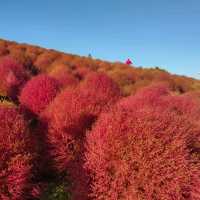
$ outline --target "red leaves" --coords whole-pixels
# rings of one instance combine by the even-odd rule
[[[28,82],[27,83],[23,89],[19,98],[21,105],[23,106],[35,114],[39,114],[41,111],[45,109],[47,105],[51,102],[56,95],[59,90],[59,86],[57,81],[53,78],[50,77],[46,75],[39,75],[33,78]]]
[[[9,199],[12,200],[21,200],[26,199],[28,192],[31,188],[31,175],[33,154],[31,155],[33,152],[30,147],[31,147],[31,141],[29,137],[29,133],[27,131],[27,126],[21,114],[14,108],[10,108],[0,107],[0,142],[1,140],[0,147],[0,199],[5,200]]]
[[[53,121],[52,126],[57,130],[70,130],[74,135],[74,131],[75,132],[84,130],[89,127],[87,121],[93,117],[97,117],[100,113],[104,111],[108,111],[113,104],[120,98],[120,91],[113,81],[105,75],[101,74],[93,74],[88,77],[79,88],[73,89],[67,89],[62,92],[55,99],[49,106],[46,110],[44,115],[51,121]]]
[[[49,199],[100,200],[200,200],[200,110],[199,93],[195,91],[199,90],[199,82],[185,77],[173,76],[161,69],[147,69],[130,67],[122,63],[112,63],[64,54],[51,50],[47,51],[38,47],[22,46],[0,40],[0,56],[10,55],[16,58],[21,64],[8,57],[0,61],[0,95],[12,97],[15,102],[9,102],[3,101],[0,106],[0,199],[5,200]],[[34,76],[41,72],[45,73],[34,77],[24,85],[30,75]],[[187,91],[194,91],[189,94],[177,95]],[[19,97],[20,105],[17,98],[20,90],[21,92]],[[121,99],[123,94],[129,97]],[[123,90],[122,93],[118,86]]]
[[[105,199],[110,200],[119,199],[128,199],[132,200],[145,199],[162,199],[164,200],[193,198],[200,192],[193,183],[197,181],[200,174],[199,168],[199,164],[195,165],[194,160],[190,159],[190,152],[189,145],[191,140],[200,136],[200,128],[186,118],[179,116],[175,113],[170,111],[162,111],[158,112],[150,106],[143,109],[142,108],[130,109],[119,106],[110,113],[102,115],[93,130],[87,136],[86,169],[88,169],[93,179],[92,186],[92,195],[96,200]],[[195,187],[196,192],[192,192]],[[194,177],[195,172],[198,176]]]
[[[49,128],[47,136],[49,144],[49,153],[54,161],[54,167],[60,172],[69,172],[69,179],[75,184],[71,189],[75,199],[79,200],[87,199],[89,178],[83,168],[83,161],[84,143],[86,131],[91,127],[102,111],[109,111],[110,107],[120,98],[120,91],[110,78],[102,74],[92,74],[85,79],[81,86],[75,89],[67,89],[60,93],[46,110],[43,115],[46,118]]]
[[[83,139],[85,131],[88,125],[88,118],[87,114],[84,110],[84,107],[87,106],[87,99],[82,99],[80,94],[77,90],[71,89],[67,89],[57,96],[51,105],[49,106],[44,114],[47,120],[49,128],[48,127],[47,139],[49,146],[48,152],[54,162],[53,166],[58,172],[63,173],[63,172],[69,174],[67,178],[68,182],[72,183],[73,187],[70,187],[70,191],[74,199],[78,200],[82,200],[87,199],[87,179],[84,174],[84,171],[82,167],[82,162],[83,144],[84,140]],[[86,178],[80,178],[84,176]]]
[[[106,75],[105,74],[97,73],[92,73],[87,76],[85,81],[81,84],[80,88],[80,92],[82,96],[82,99],[87,99],[88,104],[86,110],[91,114],[95,116],[97,116],[102,112],[106,112],[119,100],[121,96],[121,92],[120,90],[114,81]]]

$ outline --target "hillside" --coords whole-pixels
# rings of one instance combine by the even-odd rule
[[[113,63],[59,52],[29,45],[0,40],[0,194],[0,200],[200,200],[200,81],[190,78],[171,74],[158,68],[154,69],[139,68],[120,63]]]
[[[130,66],[118,62],[114,63],[103,61],[98,59],[94,59],[86,57],[82,57],[53,50],[25,44],[21,44],[4,40],[0,40],[0,59],[5,56],[9,56],[15,59],[20,63],[30,72],[31,76],[41,73],[45,73],[55,77],[61,76],[64,72],[71,75],[78,81],[83,80],[86,75],[91,71],[102,72],[106,73],[109,76],[117,83],[125,95],[129,95],[136,92],[139,89],[152,83],[157,82],[165,82],[169,85],[171,90],[180,93],[184,93],[190,91],[195,91],[200,90],[200,81],[190,78],[183,76],[173,75],[166,71],[158,68],[158,67],[149,69],[145,68]]]

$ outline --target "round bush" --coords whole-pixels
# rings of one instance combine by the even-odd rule
[[[164,110],[162,109],[169,110],[175,112],[180,115],[186,115],[194,120],[199,120],[200,118],[200,103],[197,98],[192,98],[191,96],[187,95],[177,95],[174,93],[170,93],[168,87],[162,84],[157,84],[159,85],[154,85],[146,87],[142,89],[135,94],[121,100],[118,104],[124,107],[132,108],[134,110],[136,107],[139,108],[151,106],[155,108],[153,109],[160,110]]]
[[[42,115],[50,126],[56,130],[62,130],[66,131],[67,130],[74,134],[77,132],[81,132],[86,124],[83,122],[84,116],[84,109],[87,105],[87,100],[82,98],[79,91],[77,89],[67,88],[59,94],[56,97],[50,105],[46,108],[42,114]]]
[[[148,106],[150,105],[155,107],[156,109],[160,104],[160,106],[164,106],[163,98],[170,95],[169,88],[165,84],[161,84],[161,83],[159,84],[154,84],[150,86],[145,87],[140,90],[134,95],[132,95],[128,97],[123,98],[118,104],[122,105],[121,106],[135,109],[135,107],[143,107]]]
[[[159,110],[159,112],[151,107],[136,109],[128,109],[128,107],[119,106],[111,112],[107,114],[103,114],[97,122],[95,126],[87,136],[87,141],[85,157],[86,161],[85,168],[92,178],[91,185],[91,195],[94,199],[99,200],[105,199],[108,200],[139,200],[144,199],[153,200],[157,199],[162,200],[167,200],[200,199],[200,194],[199,180],[200,174],[200,162],[192,156],[190,145],[200,137],[200,128],[186,117],[177,115],[175,112]]]
[[[23,116],[18,112],[16,108],[10,107],[4,107],[0,106],[0,142],[1,140],[0,147],[0,199],[5,200],[26,200],[28,196],[30,190],[32,186],[31,184],[32,172],[32,166],[33,156],[31,148],[32,143],[31,142],[29,133],[27,129],[27,125],[23,118]]]
[[[88,112],[95,116],[97,116],[102,112],[108,112],[111,107],[121,98],[121,92],[119,88],[115,82],[110,78],[106,75],[102,73],[90,73],[86,78],[84,82],[80,85],[80,92],[83,98],[87,99],[88,104],[87,109]]]
[[[198,99],[198,95],[196,98],[196,93],[194,96],[190,94],[178,95],[174,93],[169,93],[169,92],[168,88],[163,85],[154,85],[145,88],[138,92],[134,95],[130,96],[119,101],[118,105],[123,106],[121,107],[131,109],[134,111],[136,108],[139,109],[151,106],[155,111],[156,109],[158,113],[159,112],[163,110],[167,110],[171,112],[175,112],[176,114],[180,116],[184,116],[191,120],[198,125],[200,124],[200,102]],[[198,155],[200,144],[200,140],[196,140],[191,146],[194,156],[200,157],[199,153]]]
[[[23,106],[35,114],[40,114],[46,107],[54,98],[58,92],[59,90],[58,82],[53,78],[50,77],[46,75],[39,75],[33,78],[29,81],[27,83],[22,90],[20,95],[19,100],[22,106]]]

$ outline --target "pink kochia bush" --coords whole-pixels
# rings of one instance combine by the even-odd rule
[[[28,196],[29,192],[31,188],[32,168],[32,164],[33,154],[31,154],[31,141],[29,135],[28,128],[27,130],[27,125],[23,117],[16,108],[12,108],[0,107],[0,167],[0,200],[26,200]]]
[[[169,96],[170,94],[168,86],[162,83],[158,84],[153,84],[149,86],[145,87],[140,90],[135,94],[125,98],[121,101],[118,103],[124,107],[132,108],[135,109],[135,107],[143,107],[148,106],[150,105],[156,107],[154,108],[158,108],[158,106],[165,106],[163,100],[165,98]]]
[[[83,99],[87,99],[87,112],[95,116],[97,116],[102,112],[108,112],[113,105],[119,100],[121,96],[121,92],[116,83],[110,78],[106,75],[102,73],[90,73],[86,78],[84,82],[81,84],[80,88],[80,92]]]
[[[176,113],[176,114],[180,116],[184,116],[191,120],[195,123],[199,125],[200,125],[200,102],[197,96],[191,96],[191,94],[175,95],[177,94],[171,93],[170,93],[168,88],[166,85],[160,84],[155,85],[155,84],[142,89],[134,95],[123,99],[123,100],[119,102],[119,105],[123,106],[125,108],[127,107],[134,110],[137,108],[144,108],[150,106],[152,106],[154,110],[157,110],[157,112],[164,110],[172,111]],[[194,151],[195,152],[199,151],[200,143],[200,139],[196,141],[195,141],[193,145]]]
[[[29,81],[27,83],[22,90],[20,95],[19,100],[22,106],[26,108],[35,114],[40,114],[40,112],[44,110],[48,104],[52,101],[58,92],[59,90],[59,85],[57,81],[53,78],[46,75],[39,75],[35,77],[34,77]]]
[[[142,89],[134,95],[128,97],[119,102],[120,105],[124,107],[128,107],[133,109],[138,108],[151,106],[155,109],[157,110],[162,109],[174,111],[178,114],[181,115],[186,115],[194,120],[200,120],[200,103],[197,98],[192,98],[191,96],[187,95],[178,95],[171,93],[170,92],[168,87],[164,84],[154,84],[154,85],[146,87]]]
[[[47,136],[50,148],[49,149],[49,153],[52,157],[54,161],[54,167],[60,172],[67,172],[71,181],[72,181],[71,191],[73,198],[71,199],[81,200],[88,199],[88,186],[89,178],[82,167],[83,165],[84,140],[87,129],[90,129],[92,125],[98,117],[102,111],[108,111],[113,104],[119,100],[121,94],[119,89],[111,79],[102,74],[93,74],[86,79],[81,86],[75,89],[69,88],[60,93],[48,107],[43,114],[43,118],[48,122],[48,131]]]
[[[102,114],[90,133],[87,134],[85,160],[85,168],[91,176],[91,196],[97,200],[161,200],[200,200],[200,163],[192,154],[191,144],[199,138],[200,134],[200,127],[191,121],[186,117],[178,115],[177,113],[169,110],[160,109],[159,112],[151,106],[142,107],[133,109],[127,106],[119,105],[110,113]]]
[[[164,104],[168,107],[166,108],[174,111],[178,114],[180,115],[184,115],[192,119],[198,123],[200,124],[200,103],[197,99],[193,98],[191,98],[188,96],[182,95],[178,95],[180,96],[165,96],[167,97],[163,99]]]
[[[10,96],[10,97],[15,99],[18,94],[18,93],[22,86],[27,80],[28,79],[28,75],[23,67],[13,59],[8,57],[6,57],[0,61],[0,78],[1,76],[0,83],[0,93],[4,93],[6,95]]]

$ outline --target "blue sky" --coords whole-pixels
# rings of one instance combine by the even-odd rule
[[[200,0],[78,0],[33,0],[2,0],[0,3],[0,38],[33,44],[55,49],[70,53],[81,55],[87,55],[91,53],[93,57],[111,61],[120,61],[124,62],[128,57],[132,59],[135,66],[159,66],[173,73],[181,74],[200,78],[198,74],[200,71]]]

